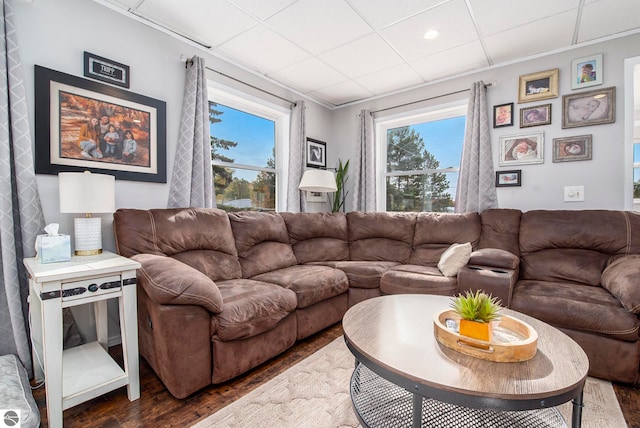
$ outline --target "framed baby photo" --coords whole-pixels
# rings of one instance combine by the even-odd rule
[[[520,111],[520,128],[523,128],[551,124],[551,112],[552,104],[545,104],[531,107],[521,108]]]
[[[514,103],[507,103],[493,106],[493,128],[504,127],[513,125],[513,115]]]
[[[573,128],[577,127],[611,123],[615,122],[615,103],[616,87],[609,87],[597,90],[593,90],[565,95],[563,97],[562,128]]]
[[[558,138],[553,138],[553,156],[552,161],[555,162],[582,161],[592,159],[592,134]]]
[[[523,103],[547,99],[559,97],[558,86],[559,68],[554,69],[548,70],[521,76],[519,78],[519,82],[518,103]]]
[[[603,82],[603,54],[597,54],[591,56],[573,60],[571,64],[571,75],[572,89],[579,89],[592,86],[601,85]]]
[[[307,167],[322,168],[326,168],[326,143],[321,141],[310,138],[307,138],[307,149],[306,153],[307,163],[306,162]]]
[[[544,162],[544,132],[539,133],[525,134],[505,136],[501,136],[499,142],[499,149],[500,153],[499,166],[519,165],[528,164],[538,164]]]
[[[508,171],[496,171],[496,175],[495,186],[498,187],[517,187],[521,186],[521,170],[512,170]]]

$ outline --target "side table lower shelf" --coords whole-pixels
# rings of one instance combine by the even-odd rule
[[[413,394],[379,376],[362,364],[358,363],[351,378],[350,393],[354,409],[362,424],[367,427],[411,427],[413,418]],[[462,407],[427,398],[422,398],[422,409],[421,426],[443,428],[476,427],[552,427],[567,428],[566,422],[556,408],[549,408],[526,411],[495,411]]]

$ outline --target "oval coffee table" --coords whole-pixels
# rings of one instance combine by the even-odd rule
[[[351,397],[358,418],[364,426],[480,426],[566,426],[563,418],[554,407],[573,399],[572,427],[581,427],[582,393],[589,366],[587,356],[577,343],[559,330],[529,316],[507,309],[503,313],[525,321],[535,329],[539,335],[536,355],[528,361],[512,363],[492,362],[463,354],[438,343],[434,335],[433,314],[449,307],[451,297],[407,294],[383,296],[364,301],[350,308],[343,318],[344,335],[347,346],[356,358],[356,368],[351,380]]]

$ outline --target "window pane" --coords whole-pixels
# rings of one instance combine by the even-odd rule
[[[213,166],[213,170],[216,196],[216,200],[218,208],[228,211],[275,211],[275,174],[267,172],[235,168],[229,168],[217,166]]]
[[[418,175],[397,176],[387,177],[387,211],[400,211],[453,212],[454,208],[454,201],[455,187],[457,182],[458,172],[454,173],[441,173]]]
[[[640,163],[640,143],[636,143],[635,145],[634,143],[634,149],[633,162],[636,163]],[[634,181],[636,181],[635,179]]]
[[[640,168],[634,168],[633,172],[634,192],[634,199],[640,199]]]

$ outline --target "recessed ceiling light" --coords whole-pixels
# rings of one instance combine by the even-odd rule
[[[437,36],[438,38],[439,32],[436,30],[428,30],[428,31],[424,33],[423,37],[428,40],[435,39]]]

